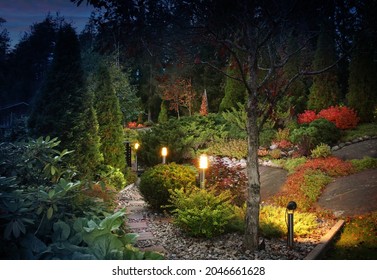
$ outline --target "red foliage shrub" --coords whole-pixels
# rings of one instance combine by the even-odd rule
[[[282,141],[274,142],[274,145],[275,143],[278,147],[278,148],[283,150],[288,149],[292,147],[293,147],[293,145],[290,141],[286,140],[280,140]]]
[[[353,173],[353,168],[352,163],[343,161],[341,159],[334,157],[329,157],[327,158],[320,158],[309,160],[304,164],[297,169],[300,170],[304,170],[311,169],[315,170],[317,169],[322,171],[327,174],[327,175],[336,177],[337,176],[345,176],[350,174]]]
[[[129,122],[127,125],[127,127],[131,129],[138,128],[143,128],[144,126],[143,124],[139,124],[136,122]]]
[[[229,190],[233,197],[232,202],[238,206],[242,206],[246,199],[247,177],[243,170],[243,168],[239,166],[229,166],[225,164],[217,157],[211,164],[206,175],[206,182],[208,186],[220,192],[225,190]]]
[[[314,111],[310,110],[305,110],[304,113],[298,115],[298,123],[301,124],[305,123],[309,123],[317,119],[318,119],[318,117],[316,113]]]
[[[359,118],[354,110],[345,106],[331,106],[330,108],[324,109],[319,112],[318,117],[321,117],[326,119],[332,122],[336,125],[337,128],[342,129],[348,129],[355,128],[357,125],[360,119]]]
[[[313,111],[307,110],[303,113],[298,115],[298,123],[301,124],[305,123],[309,123],[319,118],[324,118],[331,122],[335,124],[337,128],[342,129],[350,129],[356,127],[360,119],[357,114],[354,110],[348,107],[344,106],[332,106],[322,110],[317,114]]]

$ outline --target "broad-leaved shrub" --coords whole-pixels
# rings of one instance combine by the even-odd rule
[[[206,184],[217,192],[220,193],[225,191],[229,191],[232,196],[232,203],[239,206],[243,205],[246,199],[247,179],[246,174],[241,166],[229,166],[223,162],[220,158],[215,158],[211,163],[206,175]]]

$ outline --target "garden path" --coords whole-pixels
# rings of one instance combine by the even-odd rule
[[[377,169],[372,169],[336,179],[335,181],[326,186],[324,191],[318,200],[317,204],[320,208],[332,211],[337,216],[352,216],[371,212],[377,210]],[[377,139],[371,139],[346,146],[332,153],[343,160],[356,159],[361,159],[365,156],[377,158]]]

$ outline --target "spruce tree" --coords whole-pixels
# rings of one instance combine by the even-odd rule
[[[101,141],[101,149],[104,159],[104,164],[117,168],[124,172],[126,166],[124,152],[124,142],[122,122],[122,113],[120,109],[119,101],[116,95],[112,82],[109,69],[105,64],[100,64],[96,77],[95,98],[95,105],[99,126],[99,133]]]
[[[224,88],[225,94],[220,104],[219,110],[220,112],[228,110],[237,107],[237,103],[241,103],[244,104],[246,100],[246,90],[245,85],[241,82],[229,77],[240,77],[237,67],[235,62],[231,62],[228,67],[226,72],[227,76],[225,80],[225,86]]]
[[[318,111],[336,104],[339,97],[339,89],[336,69],[332,67],[332,69],[313,77],[313,83],[310,89],[308,104],[308,108],[314,110]],[[332,25],[326,22],[324,22],[321,27],[321,31],[319,35],[313,65],[314,70],[318,70],[323,69],[335,62],[336,58],[334,34],[334,30]]]
[[[61,147],[66,149],[75,151],[71,161],[77,168],[80,172],[82,177],[88,178],[92,178],[102,159],[99,149],[98,125],[93,108],[93,97],[88,93],[81,62],[79,41],[73,28],[69,24],[65,24],[60,28],[50,71],[34,105],[32,113],[29,120],[29,125],[34,136],[45,136],[58,137],[61,141]]]

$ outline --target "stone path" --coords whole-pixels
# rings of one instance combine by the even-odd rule
[[[126,199],[126,200],[121,203],[126,206],[127,225],[131,233],[136,233],[138,236],[135,246],[143,251],[151,251],[158,252],[164,255],[165,250],[162,246],[158,246],[152,245],[156,242],[153,242],[155,238],[153,234],[149,229],[147,219],[147,215],[148,211],[146,202],[145,202],[137,191],[137,186],[133,185],[128,186],[126,191],[128,191],[133,194]]]

